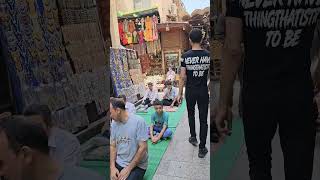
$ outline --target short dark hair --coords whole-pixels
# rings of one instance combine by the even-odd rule
[[[112,98],[111,97],[110,102],[112,105],[114,109],[119,108],[123,110],[127,109],[125,108],[125,104],[123,100],[119,98]]]
[[[21,147],[26,146],[37,150],[47,155],[49,155],[48,139],[48,136],[43,127],[40,123],[36,123],[36,122],[29,119],[31,117],[17,116],[10,116],[12,117],[7,117],[3,118],[0,122],[0,132],[4,132],[8,140],[9,146],[15,153],[18,153]]]
[[[122,94],[123,95],[119,95],[118,98],[122,98],[125,102],[126,100],[126,96]]]
[[[189,34],[189,37],[192,42],[195,43],[200,43],[202,39],[202,37],[203,35],[201,30],[197,28],[194,29],[193,28]]]
[[[172,82],[168,80],[168,81],[165,82],[165,85],[172,85]]]
[[[27,106],[25,110],[24,111],[24,116],[31,116],[38,115],[42,117],[47,127],[52,127],[53,123],[52,122],[52,117],[50,108],[46,105],[40,104],[34,104]]]
[[[163,106],[163,104],[160,100],[156,99],[153,104],[153,106],[159,106],[157,105]]]
[[[151,82],[149,82],[148,85],[153,85],[153,83]]]

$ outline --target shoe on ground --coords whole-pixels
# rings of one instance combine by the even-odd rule
[[[198,157],[200,158],[204,158],[208,152],[208,150],[205,146],[205,148],[200,148],[199,150]]]
[[[218,143],[219,141],[219,135],[216,133],[212,133],[210,139],[211,142],[214,143]]]
[[[190,137],[189,140],[189,144],[190,142],[193,146],[197,146],[198,145],[198,141],[197,141],[196,137]]]

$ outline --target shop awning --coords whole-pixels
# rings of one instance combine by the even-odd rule
[[[143,10],[128,12],[123,14],[120,12],[118,12],[118,19],[129,19],[141,17],[156,15],[159,16],[158,8],[157,7],[153,7],[153,8]]]
[[[183,30],[183,29],[187,32],[191,31],[191,27],[189,23],[187,22],[171,22],[167,23],[161,23],[157,24],[157,28],[159,32],[164,32],[168,31],[167,27],[169,27],[169,31],[178,30]]]

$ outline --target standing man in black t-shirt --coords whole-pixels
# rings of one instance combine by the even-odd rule
[[[203,35],[201,29],[193,29],[189,35],[189,39],[192,49],[184,53],[181,58],[181,66],[180,81],[179,90],[178,101],[181,101],[181,97],[183,93],[184,84],[186,87],[186,98],[190,131],[191,137],[189,138],[189,142],[196,147],[198,143],[197,141],[195,127],[195,106],[197,103],[199,111],[200,131],[199,158],[204,158],[208,151],[206,147],[206,141],[208,129],[208,125],[207,121],[209,100],[208,88],[207,83],[208,77],[208,73],[210,66],[210,54],[207,50],[203,50],[200,43],[201,43]]]
[[[271,154],[272,150],[271,143],[278,127],[284,159],[284,165],[286,180],[311,180],[312,175],[315,141],[315,115],[313,97],[313,83],[310,71],[310,49],[316,23],[320,10],[320,0],[308,1],[278,0],[274,1],[264,0],[259,1],[239,0],[229,0],[227,5],[226,22],[226,36],[223,55],[221,84],[219,105],[217,111],[216,121],[218,128],[221,133],[228,131],[226,123],[231,120],[230,116],[232,103],[233,84],[241,62],[241,43],[243,39],[245,47],[245,59],[243,69],[242,101],[243,109],[243,120],[245,137],[249,162],[251,180],[271,180]]]

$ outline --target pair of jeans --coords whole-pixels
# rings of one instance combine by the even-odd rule
[[[163,138],[167,138],[172,136],[172,131],[168,128],[167,128],[164,133],[162,137]],[[154,126],[153,127],[153,131],[157,133],[160,133],[162,131],[162,127]],[[150,127],[148,127],[148,135],[150,138]]]
[[[170,99],[163,99],[162,102],[163,105],[166,106],[171,106],[171,105],[173,101],[172,99],[168,100]],[[177,101],[176,103],[175,101],[174,106],[178,106],[179,105]]]
[[[146,100],[144,100],[142,104],[144,105],[148,105],[146,106],[151,107],[152,106],[151,101],[148,97]]]
[[[251,180],[272,180],[271,169],[272,140],[278,128],[284,159],[284,167],[286,180],[311,180],[312,176],[315,142],[315,137],[316,133],[315,128],[315,118],[317,113],[315,109],[316,104],[312,103],[312,100],[298,100],[280,98],[274,98],[278,100],[266,102],[256,97],[250,97],[243,96],[243,119],[245,138],[250,170],[249,172]]]
[[[206,87],[192,87],[186,88],[186,99],[188,115],[189,124],[191,137],[196,137],[195,124],[195,106],[197,103],[199,112],[200,128],[200,141],[199,148],[204,148],[206,144],[207,135],[208,131],[208,121],[207,123],[208,118],[209,98],[208,87],[204,86]]]
[[[146,170],[142,169],[138,167],[135,167],[131,172],[127,179],[125,180],[143,180],[143,178],[145,174]],[[123,168],[124,170],[124,167],[122,167],[116,163],[116,167],[119,171],[120,173]]]

